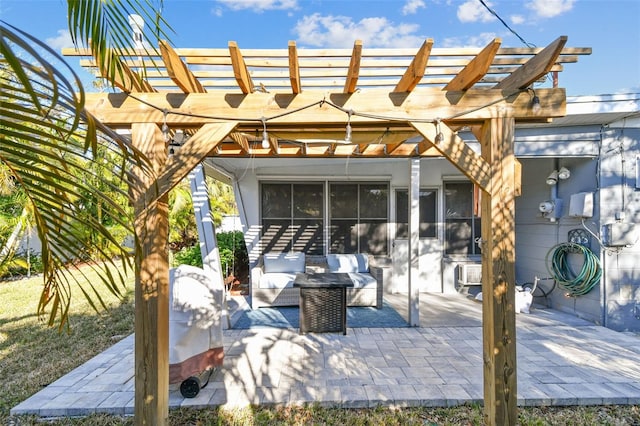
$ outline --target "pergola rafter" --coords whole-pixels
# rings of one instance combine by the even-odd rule
[[[465,66],[442,90],[450,90],[454,91],[459,90],[468,90],[485,76],[488,72],[501,44],[501,39],[494,39],[492,43],[489,44],[469,62]]]
[[[354,44],[349,66],[346,77],[343,92],[346,93],[354,93],[357,88],[357,85],[360,72],[360,66],[362,54],[362,42],[358,39]]]
[[[548,120],[565,115],[566,95],[563,89],[555,87],[532,90],[532,85],[544,78],[548,72],[562,72],[564,64],[576,62],[579,55],[591,54],[591,48],[565,48],[567,37],[560,37],[543,48],[505,48],[497,38],[482,48],[435,48],[433,40],[426,40],[419,49],[367,49],[357,40],[352,49],[300,49],[291,41],[286,49],[242,49],[232,40],[226,49],[175,49],[163,42],[156,51],[130,50],[121,58],[127,66],[111,83],[124,93],[87,95],[86,109],[110,127],[132,129],[134,144],[151,158],[156,175],[131,191],[136,195],[136,232],[143,252],[137,253],[136,300],[136,382],[135,413],[139,420],[160,425],[166,423],[168,412],[164,375],[168,373],[168,314],[166,308],[168,274],[166,194],[205,157],[242,158],[409,158],[411,188],[419,188],[419,158],[443,156],[482,190],[483,333],[484,339],[485,419],[487,424],[515,424],[517,417],[514,290],[514,199],[520,192],[520,165],[513,155],[515,122]],[[188,137],[174,156],[161,155],[171,135],[179,129]],[[457,130],[469,126],[483,149],[478,154],[456,135]],[[65,56],[81,56],[82,66],[95,67],[90,50],[64,49]],[[417,253],[418,233],[410,226],[412,251]],[[415,325],[414,310],[418,300],[411,299],[410,322]],[[411,224],[417,220],[417,209],[411,209]],[[346,123],[351,126],[351,138],[345,138]],[[533,99],[540,100],[539,108],[532,108]],[[409,293],[417,295],[409,280]]]
[[[420,82],[424,76],[433,44],[433,39],[428,39],[423,44],[413,59],[411,63],[394,89],[394,92],[411,92]]]
[[[426,40],[417,52],[409,49],[364,49],[361,41],[355,41],[353,49],[299,49],[292,40],[287,49],[241,50],[235,42],[229,42],[229,49],[174,49],[163,41],[157,49],[145,54],[140,50],[132,50],[123,58],[126,65],[113,84],[126,93],[211,93],[217,100],[221,91],[230,98],[231,102],[179,108],[211,119],[188,120],[184,117],[167,117],[172,129],[192,129],[214,118],[254,117],[254,122],[239,122],[238,130],[247,136],[240,138],[228,135],[210,155],[233,157],[258,156],[296,152],[296,156],[318,156],[318,149],[296,149],[306,139],[314,139],[314,145],[327,138],[327,146],[343,138],[345,113],[336,108],[333,122],[324,110],[325,127],[315,132],[310,128],[296,129],[286,125],[287,118],[270,119],[302,106],[302,97],[310,103],[324,99],[328,93],[342,92],[348,95],[373,94],[379,97],[329,98],[341,108],[352,111],[353,141],[360,147],[356,150],[324,150],[324,156],[396,157],[433,154],[433,150],[423,149],[417,132],[410,134],[409,118],[439,119],[453,128],[480,124],[487,117],[472,113],[474,109],[496,104],[497,95],[513,107],[515,119],[539,121],[564,115],[563,105],[552,105],[554,112],[548,109],[536,115],[529,109],[531,98],[525,89],[551,71],[562,71],[562,64],[576,62],[579,55],[591,53],[589,48],[564,48],[567,38],[562,36],[545,48],[502,48],[500,39],[495,39],[482,49],[460,49],[434,48],[432,39]],[[406,137],[403,141],[414,149],[399,149],[398,141],[381,137],[387,127],[401,130]],[[262,137],[258,121],[260,117],[268,118],[270,149],[260,148]],[[315,125],[316,119],[305,119],[302,111],[288,121]],[[87,56],[90,52],[80,49],[64,49],[64,55]],[[253,103],[250,97],[260,93],[270,93],[262,105]],[[360,112],[394,119],[372,121],[359,117]],[[150,103],[171,113],[176,102]],[[393,144],[381,149],[367,148],[367,144]],[[435,99],[429,89],[441,91],[446,95]],[[548,103],[549,97],[540,91],[538,99]],[[94,63],[91,58],[80,62],[90,67]],[[326,129],[328,122],[336,123],[334,129]],[[477,100],[474,104],[461,102],[471,98]],[[122,124],[132,121],[128,116]],[[243,105],[252,103],[253,109]]]
[[[243,91],[252,86],[244,76],[244,90],[237,80],[238,76],[245,74],[259,87],[261,83],[269,92],[298,93],[302,88],[335,92],[345,88],[346,76],[358,78],[358,88],[385,89],[389,91],[396,87],[409,69],[415,69],[410,76],[422,74],[416,64],[424,64],[423,76],[416,82],[416,86],[442,88],[454,78],[470,63],[479,57],[478,63],[486,62],[490,65],[475,84],[485,87],[494,86],[530,60],[534,56],[542,52],[544,48],[511,48],[499,47],[490,60],[482,50],[495,50],[498,40],[491,41],[485,48],[434,48],[432,39],[428,39],[418,51],[414,49],[367,49],[363,46],[352,49],[298,49],[294,41],[289,43],[288,49],[240,49],[235,42],[230,42],[229,49],[196,49],[176,48],[175,52],[193,72],[207,90]],[[158,90],[171,91],[178,89],[167,73],[160,50],[147,52],[143,50],[131,49],[123,59],[127,65],[133,69],[147,68],[145,75],[151,85]],[[563,71],[563,64],[577,62],[579,55],[591,54],[589,48],[563,48],[566,37],[561,37],[548,46],[558,45],[561,50],[556,58],[543,58],[550,67],[548,71]],[[86,56],[79,63],[87,67],[95,66],[90,50],[82,49],[64,49],[63,54],[70,56]],[[358,73],[349,72],[352,62],[360,64]],[[292,85],[290,77],[298,83]],[[407,91],[402,88],[394,91]]]

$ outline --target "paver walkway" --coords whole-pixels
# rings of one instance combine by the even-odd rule
[[[470,402],[481,402],[483,398],[482,333],[479,304],[457,295],[421,295],[421,328],[349,328],[347,335],[329,333],[299,335],[296,329],[272,329],[224,330],[225,356],[224,366],[195,398],[185,400],[177,389],[170,392],[170,407],[243,406],[249,404],[301,404],[314,401],[326,406],[352,407],[389,406],[446,406]],[[619,333],[553,310],[539,309],[528,315],[517,315],[518,399],[520,405],[563,405],[640,404],[640,336],[632,333]],[[12,409],[11,414],[34,413],[44,417],[84,415],[98,411],[119,414],[132,414],[134,409],[133,336],[129,336]],[[402,315],[407,296],[384,296]]]

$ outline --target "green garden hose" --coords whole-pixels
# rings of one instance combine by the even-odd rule
[[[569,296],[575,297],[587,294],[599,281],[602,275],[602,268],[598,257],[588,247],[573,243],[561,243],[551,248],[547,254],[545,260],[548,271],[556,281],[559,287],[567,291]],[[568,254],[582,254],[583,258],[583,263],[580,272],[576,273],[569,262]]]

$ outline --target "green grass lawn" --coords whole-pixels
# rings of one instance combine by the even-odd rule
[[[37,418],[26,416],[11,418],[8,413],[11,408],[132,332],[134,325],[133,296],[133,277],[129,282],[124,300],[120,300],[105,290],[101,293],[110,306],[108,312],[95,313],[79,291],[73,293],[74,299],[70,314],[71,332],[59,334],[56,328],[50,328],[35,315],[42,285],[42,277],[28,279],[0,283],[0,425],[41,425]],[[215,408],[199,410],[191,409],[171,410],[169,422],[173,425],[383,425],[482,425],[482,406],[467,406],[449,408],[371,409],[333,409],[314,406],[296,407],[253,407],[232,411]],[[523,425],[616,425],[640,425],[640,406],[597,406],[593,407],[556,407],[524,408],[519,410],[519,423]],[[45,423],[53,425],[134,425],[133,419],[102,415],[93,415],[85,418],[65,418]],[[86,273],[93,282],[98,282],[91,272]]]
[[[112,345],[119,339],[133,332],[134,322],[133,299],[133,277],[129,280],[124,300],[120,300],[104,288],[101,293],[111,310],[97,313],[86,300],[80,291],[72,291],[72,305],[69,315],[71,330],[60,333],[56,327],[47,327],[46,319],[37,318],[36,311],[43,284],[42,276],[36,276],[29,279],[0,282],[0,420],[5,420],[11,408],[71,370]],[[91,282],[98,282],[96,275],[85,266],[84,270]]]

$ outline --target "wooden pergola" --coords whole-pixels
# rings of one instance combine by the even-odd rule
[[[592,53],[590,48],[566,48],[567,37],[562,36],[543,48],[505,48],[497,38],[483,48],[433,48],[434,41],[427,38],[419,49],[367,49],[357,40],[352,49],[300,49],[291,41],[286,49],[242,49],[231,41],[226,49],[175,49],[163,42],[153,51],[132,49],[124,59],[127,66],[112,83],[123,93],[88,93],[86,109],[109,127],[131,129],[133,143],[153,161],[153,173],[131,189],[135,197],[135,229],[142,251],[136,260],[135,369],[135,414],[137,423],[167,424],[168,412],[168,192],[206,157],[408,158],[411,172],[410,199],[416,199],[419,188],[419,160],[425,157],[444,156],[481,190],[484,385],[485,419],[487,424],[513,424],[517,422],[515,300],[515,198],[520,192],[520,166],[514,155],[514,123],[525,121],[543,122],[565,115],[566,92],[557,86],[557,76],[566,63],[577,62],[578,56]],[[418,202],[410,207],[410,323],[417,325],[417,282]],[[470,129],[482,146],[478,154],[456,135],[461,128]],[[66,56],[82,56],[81,65],[96,68],[90,50],[64,49]],[[180,139],[178,135],[187,137],[175,155],[168,156],[168,141]],[[533,89],[533,85],[551,77],[551,88]]]

